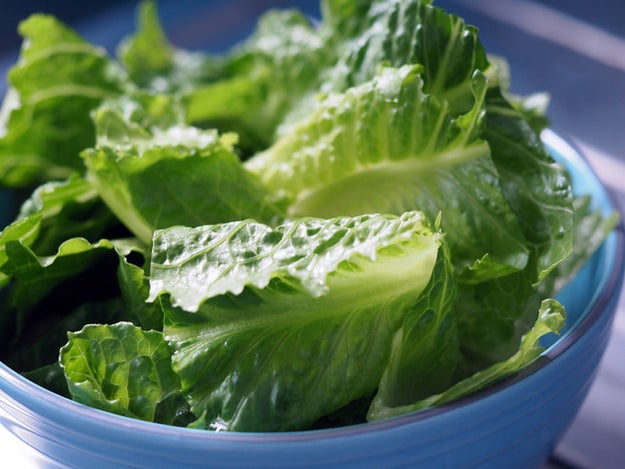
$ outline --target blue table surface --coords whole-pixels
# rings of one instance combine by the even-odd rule
[[[480,28],[480,36],[488,52],[506,57],[511,67],[513,92],[522,94],[545,91],[552,97],[548,112],[552,129],[574,144],[588,159],[600,177],[623,207],[625,202],[625,21],[625,3],[618,0],[596,0],[592,2],[581,0],[435,0],[435,4],[457,14]],[[620,301],[611,339],[592,389],[579,414],[547,465],[551,468],[625,468],[625,303]],[[117,0],[47,2],[43,0],[28,0],[4,5],[0,17],[0,76],[4,77],[8,68],[15,62],[21,41],[15,30],[19,21],[35,11],[51,12],[75,28],[89,40],[103,46],[112,53],[120,38],[134,30],[136,3]],[[228,0],[161,0],[158,5],[167,34],[176,45],[187,48],[218,51],[229,45],[229,35],[245,36],[252,28],[254,22],[242,23],[238,11],[228,6]],[[246,0],[243,7],[257,14],[270,7],[293,5],[312,15],[318,13],[317,1]],[[0,81],[0,96],[6,89],[6,81]],[[209,32],[205,24],[212,21],[213,27]],[[4,436],[0,432],[0,448]],[[217,22],[214,15],[221,15]]]

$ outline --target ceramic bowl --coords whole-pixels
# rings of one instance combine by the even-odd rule
[[[385,421],[342,428],[288,433],[218,433],[159,425],[110,414],[70,401],[33,384],[0,362],[0,424],[15,443],[26,449],[33,466],[106,468],[135,467],[295,468],[468,467],[540,467],[572,421],[589,389],[606,346],[623,280],[625,238],[623,226],[619,225],[574,280],[559,296],[568,311],[566,330],[560,337],[551,339],[547,349],[537,361],[520,372],[485,389],[452,403]],[[199,17],[195,24],[210,22],[214,27],[199,30],[190,27],[187,18],[177,22],[188,27],[168,30],[184,45],[204,48],[208,42],[220,50],[248,33],[262,5],[275,2],[255,2],[245,0],[229,3],[224,1],[196,2],[206,13],[208,4],[215,4],[210,16]],[[608,192],[579,152],[551,132],[546,132],[543,138],[554,157],[565,164],[571,172],[575,193],[591,193],[595,205],[605,213],[618,209]],[[113,14],[115,21],[99,21],[82,31],[88,39],[106,45],[111,44],[133,27],[132,19],[123,5],[123,15]],[[173,24],[181,10],[177,2],[162,2],[164,20]],[[290,2],[310,15],[317,14],[311,2]],[[0,435],[0,454],[6,454],[8,442]]]
[[[481,391],[449,404],[380,422],[333,429],[286,433],[219,433],[154,424],[106,413],[63,398],[33,384],[0,362],[0,423],[32,452],[40,465],[55,467],[177,467],[254,468],[402,467],[540,467],[572,421],[589,389],[606,346],[623,279],[625,241],[623,227],[619,225],[559,298],[568,308],[566,331],[553,342],[538,360],[522,371]],[[607,213],[616,208],[609,194],[580,154],[550,131],[544,137],[550,152],[571,171],[575,193],[590,193],[597,207]]]

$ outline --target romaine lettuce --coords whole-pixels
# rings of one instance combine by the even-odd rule
[[[112,325],[87,325],[77,332],[70,332],[68,343],[60,350],[60,362],[66,374],[70,393],[76,400],[100,409],[149,421],[154,421],[159,403],[178,393],[180,388],[178,378],[172,369],[169,346],[159,331],[145,331],[128,322],[120,322]],[[130,375],[135,379],[127,379]]]
[[[433,220],[442,211],[442,225],[447,237],[459,279],[473,283],[523,270],[527,261],[528,248],[516,216],[502,194],[499,175],[491,158],[489,145],[481,138],[487,80],[478,71],[471,81],[475,96],[472,110],[455,118],[450,114],[447,103],[423,92],[423,67],[405,66],[399,69],[383,68],[375,78],[342,94],[331,94],[322,101],[308,117],[302,120],[272,146],[246,162],[246,167],[255,173],[268,188],[291,199],[287,211],[289,216],[321,216],[354,215],[373,212],[398,214],[415,209],[423,211]]]
[[[541,354],[540,336],[561,330],[566,311],[552,297],[568,282],[615,226],[618,217],[593,212],[588,198],[573,199],[568,174],[547,153],[538,135],[548,120],[530,100],[513,95],[505,62],[485,54],[475,27],[424,0],[323,0],[318,23],[293,10],[267,12],[249,38],[220,55],[179,50],[167,40],[151,2],[141,3],[138,32],[122,41],[115,60],[52,17],[35,14],[19,27],[25,38],[21,59],[9,74],[10,87],[0,112],[0,184],[31,192],[14,221],[0,233],[0,358],[38,383],[81,402],[127,416],[169,424],[217,430],[266,431],[318,428],[334,421],[353,423],[386,418],[456,399],[521,369]]]
[[[154,230],[174,225],[198,225],[243,219],[253,217],[267,222],[280,218],[282,213],[277,202],[242,165],[234,149],[237,136],[230,134],[219,135],[215,129],[203,130],[176,122],[175,103],[163,96],[155,95],[110,102],[93,113],[98,134],[96,147],[82,152],[87,172],[87,178],[115,214],[140,240],[149,245]]]
[[[172,347],[172,360],[193,411],[207,428],[226,430],[287,430],[307,427],[321,416],[375,391],[388,362],[393,345],[393,366],[388,372],[397,378],[392,390],[410,401],[449,386],[459,355],[451,307],[455,291],[441,235],[428,227],[421,212],[407,212],[399,217],[372,215],[328,219],[303,218],[272,228],[250,221],[195,228],[172,227],[155,233],[150,273],[151,299],[164,294],[164,334]],[[396,345],[403,333],[409,335],[409,345]],[[443,354],[432,373],[432,356]]]
[[[46,15],[33,15],[19,25],[20,33],[25,37],[20,60],[8,75],[11,100],[5,103],[0,124],[0,175],[3,185],[22,187],[38,182],[66,177],[83,166],[78,155],[81,150],[92,145],[95,140],[94,127],[88,113],[106,98],[120,95],[126,88],[125,72],[116,62],[107,57],[104,50],[88,43],[72,30],[54,18]]]

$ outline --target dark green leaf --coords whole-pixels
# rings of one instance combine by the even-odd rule
[[[373,407],[368,416],[370,421],[383,419],[396,416],[430,407],[454,400],[486,387],[491,384],[505,377],[517,372],[524,367],[536,360],[544,350],[538,341],[542,336],[549,333],[558,333],[564,324],[566,315],[563,306],[554,300],[544,300],[541,305],[537,320],[534,325],[523,337],[518,351],[511,357],[482,370],[459,382],[443,392],[428,397],[415,403],[394,407],[381,405]]]
[[[10,91],[5,99],[9,100],[0,128],[4,128],[4,133],[0,131],[0,179],[4,185],[24,186],[50,179],[61,179],[82,168],[79,152],[84,148],[93,145],[95,138],[94,127],[89,117],[90,112],[105,98],[118,95],[125,88],[125,75],[106,55],[104,51],[86,42],[73,31],[51,16],[34,15],[20,24],[19,31],[25,38],[19,63],[9,72]]]
[[[429,305],[421,299],[436,290],[440,296],[452,297],[453,289],[435,287],[450,281],[438,235],[428,230],[421,215],[412,211],[400,217],[376,215],[328,220],[302,219],[273,229],[250,222],[192,229],[174,228],[156,233],[151,268],[152,297],[161,294],[165,315],[164,334],[173,345],[173,365],[181,379],[183,393],[189,396],[192,412],[201,418],[193,425],[222,430],[269,431],[305,428],[321,417],[375,391],[388,362],[394,336],[404,320],[415,323],[421,318],[430,324],[412,336],[431,335],[423,340],[423,353],[399,351],[402,366],[418,370],[422,361],[431,359],[432,341],[446,342],[446,335],[456,331],[425,319],[431,315],[445,316],[450,312],[434,301]],[[456,367],[452,357],[446,370],[439,370],[442,382]]]
[[[69,390],[74,400],[104,410],[153,422],[158,404],[179,392],[179,381],[171,366],[171,357],[169,348],[161,333],[156,331],[145,331],[129,323],[121,322],[111,325],[88,325],[78,332],[70,332],[68,336],[69,342],[61,349],[60,362],[66,376]]]

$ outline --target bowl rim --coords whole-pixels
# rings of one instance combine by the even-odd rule
[[[218,432],[174,426],[144,421],[111,413],[84,405],[50,391],[30,381],[0,361],[0,380],[24,395],[32,402],[38,402],[60,411],[68,412],[72,419],[84,420],[101,426],[126,430],[164,437],[176,436],[191,440],[240,443],[273,444],[280,442],[305,442],[354,437],[374,431],[389,430],[409,425],[468,406],[509,388],[558,359],[597,322],[604,313],[607,305],[620,293],[625,272],[622,261],[625,257],[625,229],[622,217],[611,236],[615,237],[615,253],[610,270],[601,283],[600,294],[594,296],[588,309],[569,331],[543,352],[538,359],[522,369],[482,389],[448,403],[380,421],[330,428],[284,432]],[[612,209],[622,214],[622,209],[613,192],[603,184],[583,153],[559,135],[548,129],[540,135],[545,145],[581,169],[598,183]]]

